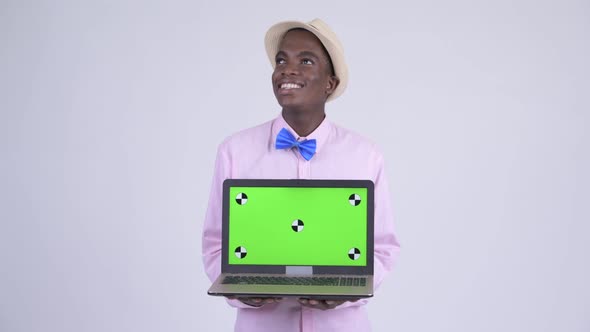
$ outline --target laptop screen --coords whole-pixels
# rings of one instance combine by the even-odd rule
[[[310,266],[365,267],[370,263],[372,270],[372,203],[372,182],[359,180],[225,180],[231,182],[224,190],[224,234],[226,246],[223,251],[224,261],[230,266]]]

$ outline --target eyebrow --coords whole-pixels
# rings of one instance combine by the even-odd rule
[[[314,53],[310,51],[302,51],[297,54],[297,57],[312,57],[316,59],[320,59],[320,57]],[[275,57],[275,58],[279,56],[285,56],[287,55],[286,52],[282,51],[278,51]]]
[[[313,57],[317,59],[321,58],[314,53],[309,51],[303,51],[298,54],[299,57],[305,57],[305,56],[309,57]]]

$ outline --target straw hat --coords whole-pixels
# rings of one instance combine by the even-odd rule
[[[326,49],[329,55],[336,75],[340,81],[337,87],[327,99],[327,101],[331,101],[341,95],[344,91],[348,82],[348,69],[344,58],[344,54],[342,45],[335,34],[326,23],[317,18],[307,23],[298,21],[287,21],[278,23],[272,26],[267,32],[265,38],[265,48],[270,61],[274,69],[276,65],[275,61],[275,57],[278,52],[279,46],[285,34],[291,29],[300,28],[307,30],[314,34],[321,42]]]

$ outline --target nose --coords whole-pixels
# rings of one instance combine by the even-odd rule
[[[287,62],[289,63],[283,64],[281,70],[281,74],[285,76],[295,75],[299,73],[298,69],[297,64],[292,62]]]

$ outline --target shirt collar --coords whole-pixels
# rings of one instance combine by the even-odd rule
[[[327,140],[329,135],[332,128],[332,123],[325,117],[319,126],[311,133],[305,137],[300,137],[289,125],[284,119],[282,115],[280,115],[273,121],[272,125],[270,141],[270,146],[271,150],[277,149],[275,147],[276,138],[281,129],[284,128],[290,131],[292,135],[299,140],[306,139],[316,139],[316,153],[319,153]]]

